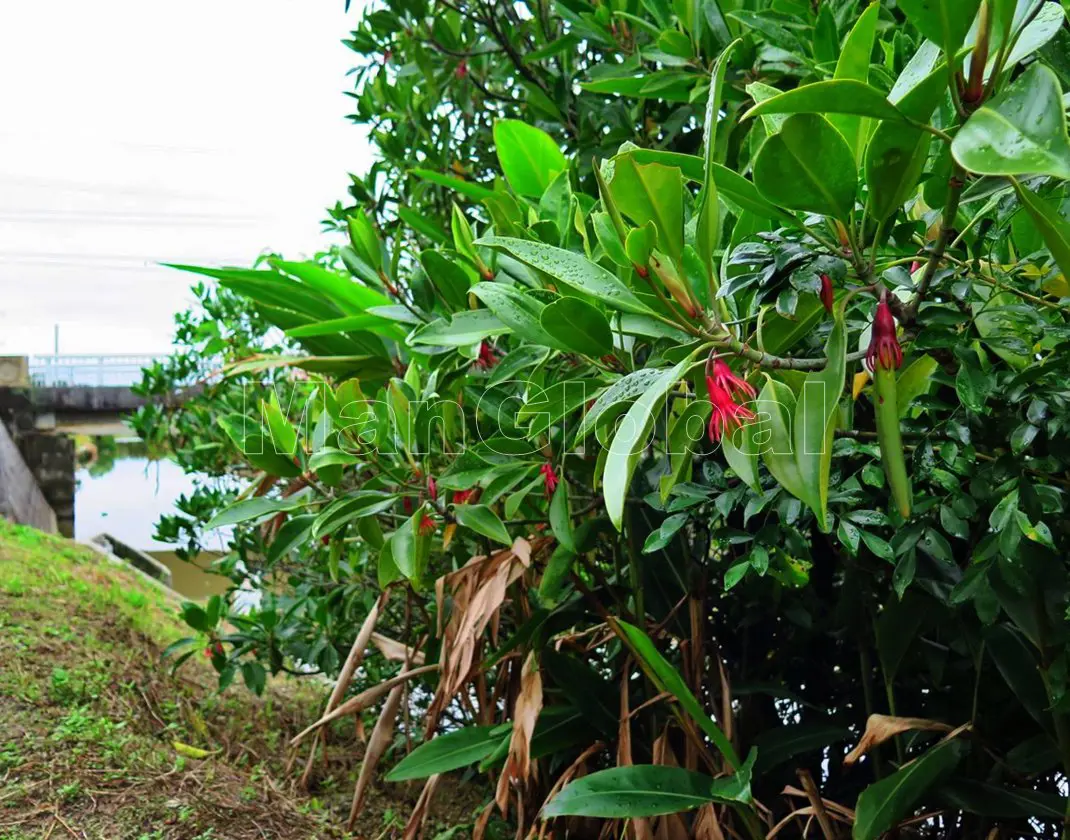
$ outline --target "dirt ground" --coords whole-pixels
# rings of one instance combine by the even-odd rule
[[[340,837],[362,751],[351,720],[339,721],[331,731],[327,761],[317,764],[310,792],[294,789],[307,755],[289,756],[288,738],[313,721],[324,700],[325,687],[291,679],[271,681],[262,699],[236,684],[220,695],[215,689],[215,674],[206,663],[192,660],[174,675],[159,655],[168,644],[188,634],[176,616],[177,601],[128,570],[113,566],[83,546],[0,521],[0,840],[303,840]],[[445,778],[439,786],[424,838],[467,838],[474,817],[489,794],[481,783]],[[398,837],[421,789],[417,782],[393,785],[376,783],[360,816],[354,836],[369,839]],[[400,743],[384,767],[400,758]]]

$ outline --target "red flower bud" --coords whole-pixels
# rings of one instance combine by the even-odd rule
[[[428,493],[432,502],[437,501],[438,497],[437,484],[433,476],[429,476],[427,482]]]
[[[403,498],[403,509],[406,514],[411,515],[413,512],[413,502],[411,497],[407,496]]]
[[[540,467],[540,471],[544,479],[544,484],[545,494],[548,499],[552,497],[560,481],[551,463],[547,462]]]
[[[870,371],[875,371],[878,364],[885,369],[898,369],[902,363],[902,352],[896,336],[897,330],[895,320],[887,301],[888,297],[887,289],[882,289],[871,330],[871,340],[866,355],[865,362]]]
[[[463,57],[459,62],[455,70],[455,76],[459,79],[463,79],[468,75],[467,61]]]
[[[454,505],[462,505],[467,503],[473,495],[475,491],[474,489],[470,489],[466,490],[456,491],[453,495],[452,501]]]
[[[488,370],[494,367],[499,362],[499,358],[494,352],[492,347],[485,341],[481,342],[478,356],[475,362],[476,367],[483,370]]]
[[[821,280],[820,299],[829,314],[833,312],[834,294],[832,283],[830,277],[826,274],[822,274],[820,278]]]

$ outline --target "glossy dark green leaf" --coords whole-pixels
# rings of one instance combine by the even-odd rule
[[[491,236],[482,239],[475,244],[505,251],[526,264],[547,274],[563,284],[596,298],[613,309],[642,314],[651,313],[650,308],[636,297],[632,291],[610,272],[577,253],[541,243],[513,238]]]
[[[993,175],[1045,174],[1062,179],[1070,179],[1070,141],[1060,85],[1054,71],[1037,62],[997,97],[977,110],[955,136],[951,151],[960,165],[975,173]]]
[[[780,94],[756,104],[744,115],[744,119],[769,114],[796,114],[805,113],[828,114],[848,114],[902,122],[904,118],[897,108],[891,104],[883,93],[863,82],[847,79],[836,79],[808,84]]]
[[[1070,277],[1070,222],[1048,203],[1020,184],[1016,184],[1016,190],[1022,204],[1062,272],[1064,277]]]
[[[430,776],[459,769],[483,760],[495,750],[503,740],[508,741],[510,729],[503,731],[501,726],[471,726],[440,735],[418,746],[387,774],[386,781],[395,782],[426,778]]]
[[[680,674],[660,653],[650,638],[639,628],[617,619],[612,624],[617,627],[648,676],[661,691],[667,691],[675,697],[691,720],[695,722],[710,739],[732,767],[738,770],[743,766],[731,744],[719,726],[709,717]]]
[[[756,771],[760,775],[802,754],[822,749],[833,744],[844,741],[851,737],[850,731],[844,727],[826,723],[802,723],[773,728],[761,733],[755,740],[758,756]]]
[[[693,363],[689,357],[672,368],[660,373],[647,390],[632,404],[612,441],[606,460],[603,482],[603,490],[610,519],[619,530],[622,525],[625,500],[639,456],[652,430],[658,409],[663,403],[667,393],[686,373]]]
[[[604,314],[597,307],[578,298],[570,297],[562,297],[548,305],[542,312],[540,319],[543,329],[552,336],[562,345],[568,347],[573,351],[595,358],[600,357],[611,352],[613,348],[613,340],[609,324]]]
[[[663,815],[692,810],[710,802],[725,802],[736,803],[749,801],[749,784],[745,797],[735,776],[717,780],[682,768],[657,765],[636,765],[613,768],[596,772],[570,783],[543,807],[542,814],[543,819],[565,816],[582,816],[612,819]]]
[[[822,117],[815,114],[796,114],[787,119],[779,132],[765,141],[754,164],[754,182],[761,194],[771,202],[790,209],[811,211],[843,220],[847,219],[853,207],[857,182],[854,156],[844,137]]]
[[[954,739],[941,742],[894,773],[866,788],[860,795],[855,809],[856,816],[852,832],[852,840],[875,840],[891,829],[904,817],[912,813],[917,803],[925,797],[933,794],[938,783],[953,771],[966,751],[966,745],[962,740]]]
[[[495,512],[485,505],[464,504],[454,507],[454,512],[458,525],[472,530],[497,542],[507,545],[512,545],[512,540],[505,526]]]
[[[942,47],[947,55],[954,55],[962,44],[976,16],[981,0],[899,0],[899,7],[924,36]]]

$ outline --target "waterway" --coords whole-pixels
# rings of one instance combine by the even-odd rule
[[[207,570],[211,563],[225,547],[225,535],[215,533],[205,552],[191,564],[174,555],[175,546],[155,539],[156,522],[161,515],[178,513],[175,503],[181,496],[190,494],[194,488],[194,478],[185,474],[177,464],[167,459],[149,460],[136,441],[107,438],[78,439],[80,446],[95,454],[75,472],[78,483],[75,501],[75,537],[88,540],[101,533],[108,533],[120,540],[155,557],[172,571],[174,589],[187,598],[201,600],[226,590],[230,581]]]

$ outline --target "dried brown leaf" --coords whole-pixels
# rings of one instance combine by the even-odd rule
[[[426,819],[429,807],[441,775],[436,774],[428,778],[414,807],[403,833],[403,840],[415,840],[419,833]]]
[[[374,775],[375,769],[383,754],[391,742],[396,719],[403,694],[403,685],[399,684],[391,689],[369,740],[356,784],[350,813],[346,828],[351,831],[360,810],[369,784]]]
[[[952,727],[941,722],[920,718],[898,717],[874,714],[868,718],[865,732],[857,745],[843,760],[844,766],[852,766],[869,750],[895,736],[911,730],[951,732]]]
[[[426,660],[425,653],[416,651],[399,641],[390,638],[375,631],[370,638],[371,642],[388,661],[406,662],[419,666],[425,665]]]

